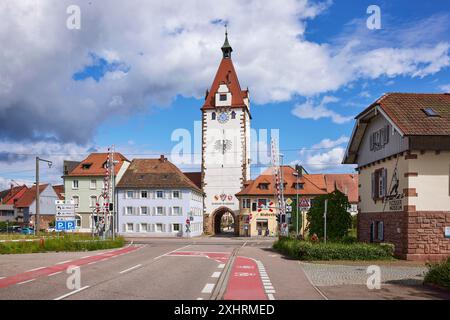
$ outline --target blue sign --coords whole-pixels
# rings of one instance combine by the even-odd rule
[[[75,220],[68,220],[66,221],[56,221],[55,224],[55,229],[58,231],[70,231],[75,230],[76,224]]]

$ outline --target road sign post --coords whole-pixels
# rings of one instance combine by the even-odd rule
[[[56,200],[55,203],[56,208],[55,223],[55,231],[69,231],[73,232],[76,228],[75,209],[75,205],[73,200]]]

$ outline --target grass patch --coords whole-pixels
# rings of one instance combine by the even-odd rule
[[[315,243],[287,238],[282,238],[273,244],[274,249],[285,255],[295,259],[309,261],[332,260],[393,260],[394,246],[390,244],[379,244],[353,243]]]
[[[439,263],[427,264],[429,270],[425,276],[424,282],[429,284],[433,284],[446,289],[450,291],[450,256],[447,261]]]
[[[65,234],[67,235],[54,236],[42,238],[36,241],[24,242],[0,242],[0,254],[14,254],[33,253],[52,252],[89,251],[105,249],[118,248],[123,247],[125,242],[122,237],[118,237],[114,240],[110,239],[104,240],[97,238],[93,239],[90,235],[74,234]],[[27,239],[32,239],[29,235]]]

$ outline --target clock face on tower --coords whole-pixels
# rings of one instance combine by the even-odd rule
[[[221,112],[218,116],[218,121],[221,123],[225,123],[229,120],[229,116],[228,113],[224,112]]]

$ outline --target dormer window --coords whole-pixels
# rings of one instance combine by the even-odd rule
[[[87,170],[90,169],[91,165],[92,167],[92,163],[84,163],[83,165],[82,163],[82,168],[83,170]]]
[[[216,120],[216,113],[214,112],[212,112],[211,117],[212,120]]]
[[[231,119],[235,119],[236,117],[236,112],[234,111],[232,111],[231,115]]]
[[[292,187],[297,190],[302,190],[304,187],[304,183],[293,183]]]
[[[227,94],[220,94],[219,98],[221,102],[222,101],[227,101]]]
[[[258,188],[262,190],[268,190],[268,188],[269,184],[267,183],[260,183],[259,185],[258,183]]]

